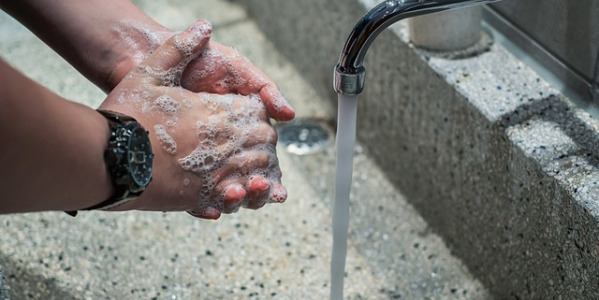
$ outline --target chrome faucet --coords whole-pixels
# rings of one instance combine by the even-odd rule
[[[365,70],[363,62],[366,53],[370,45],[380,32],[392,24],[405,18],[473,5],[482,4],[500,1],[501,0],[388,0],[376,6],[367,13],[355,26],[346,42],[334,71],[334,88],[337,93],[348,95],[356,95],[362,92],[364,86]]]

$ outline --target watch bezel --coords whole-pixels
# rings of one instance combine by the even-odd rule
[[[153,155],[150,142],[149,133],[140,125],[137,122],[134,127],[130,128],[130,135],[127,144],[125,157],[127,161],[126,164],[131,181],[135,184],[134,187],[146,187],[150,182],[152,178],[153,164]],[[143,163],[148,170],[149,174],[143,175],[143,178],[136,173],[135,167],[133,164],[140,152],[143,154]],[[135,150],[133,142],[135,142],[141,137],[142,142],[146,148],[144,152],[140,151]],[[132,151],[136,151],[134,155]]]

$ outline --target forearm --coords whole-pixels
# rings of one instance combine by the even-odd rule
[[[21,0],[19,1],[0,1],[0,7],[29,28],[33,32],[90,80],[105,91],[110,91],[142,58],[157,45],[147,33],[167,35],[169,30],[154,21],[128,0]],[[161,37],[161,42],[166,38]]]
[[[51,210],[74,210],[88,207],[101,202],[112,194],[112,186],[103,158],[103,152],[107,145],[108,135],[108,126],[106,120],[99,113],[88,107],[65,100],[24,76],[0,59],[0,190],[3,194],[0,198],[0,213],[6,213]]]

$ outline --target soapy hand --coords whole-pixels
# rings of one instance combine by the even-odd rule
[[[182,75],[199,76],[196,71],[188,71],[190,62],[194,61],[196,65],[190,70],[199,70],[201,66],[219,65],[218,58],[206,55],[206,51],[212,51],[208,45],[211,28],[209,23],[200,20],[185,31],[175,35],[159,47],[120,82],[111,92],[99,108],[120,112],[134,117],[149,131],[153,150],[155,154],[153,180],[139,198],[114,209],[122,210],[131,209],[166,211],[185,210],[197,217],[215,219],[222,213],[232,213],[243,207],[257,209],[269,202],[283,202],[286,198],[286,191],[280,182],[281,175],[275,150],[277,138],[276,132],[269,122],[269,111],[274,109],[285,115],[285,110],[275,102],[265,106],[264,96],[273,96],[269,89],[269,85],[244,88],[249,82],[238,85],[226,85],[212,90],[206,86],[194,86],[203,92],[191,92],[180,85]],[[221,73],[213,76],[209,75],[196,78],[208,81],[227,76]]]
[[[180,79],[181,85],[191,91],[224,94],[234,93],[244,95],[259,95],[265,106],[270,117],[278,121],[289,121],[294,118],[295,113],[272,79],[271,79],[236,50],[213,41],[208,41],[197,56],[188,64]],[[169,31],[152,30],[147,26],[139,24],[125,22],[115,30],[123,41],[127,41],[126,52],[128,56],[132,57],[133,62],[125,63],[116,68],[108,81],[118,83],[125,74],[129,72],[131,68],[145,58],[161,44],[176,33]]]
[[[192,91],[200,92],[200,91],[220,94],[235,93],[245,95],[258,94],[264,102],[271,117],[279,121],[288,121],[294,118],[295,113],[272,80],[257,68],[251,64],[249,60],[234,50],[216,42],[211,41],[202,51],[199,56],[190,63],[183,74],[182,79],[182,86]]]

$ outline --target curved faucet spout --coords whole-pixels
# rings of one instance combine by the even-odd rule
[[[482,4],[500,1],[501,0],[388,0],[376,6],[367,13],[355,26],[348,38],[341,53],[338,63],[335,68],[334,81],[334,88],[339,93],[347,95],[354,95],[358,94],[362,91],[364,84],[364,74],[365,70],[363,64],[364,57],[370,45],[380,32],[392,24],[400,20],[410,17],[478,4]]]

